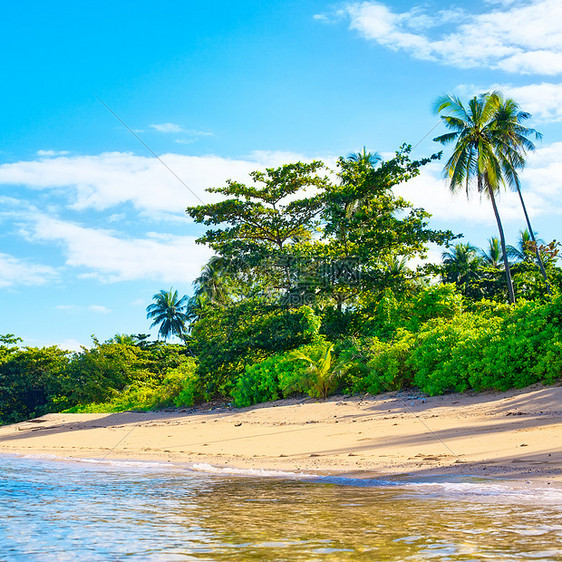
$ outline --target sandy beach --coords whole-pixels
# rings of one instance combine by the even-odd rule
[[[334,397],[325,401],[304,398],[284,400],[243,409],[201,407],[187,411],[103,414],[51,414],[26,422],[0,427],[0,453],[32,455],[53,455],[70,458],[110,458],[167,461],[177,463],[208,463],[214,466],[337,474],[356,477],[391,476],[475,475],[506,478],[562,486],[562,386],[544,387],[536,385],[527,389],[500,393],[463,394],[429,397],[410,391],[396,392],[375,396]]]

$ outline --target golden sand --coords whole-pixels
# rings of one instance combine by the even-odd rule
[[[0,453],[45,454],[74,458],[124,458],[212,464],[218,466],[341,474],[363,476],[408,474],[414,476],[444,474],[483,475],[562,485],[562,386],[544,387],[536,385],[528,389],[501,393],[457,394],[429,398],[411,390],[364,397],[333,397],[325,401],[309,399],[290,399],[243,409],[203,408],[182,412],[167,412],[100,414],[51,414],[26,422],[0,427]]]

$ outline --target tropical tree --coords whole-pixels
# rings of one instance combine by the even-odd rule
[[[348,185],[356,185],[361,181],[365,182],[364,176],[366,172],[372,176],[372,172],[378,164],[382,163],[382,159],[378,153],[367,151],[365,146],[360,152],[351,153],[345,158],[340,158],[340,167],[343,173],[339,176],[343,185],[346,181]],[[355,214],[359,213],[361,209],[369,205],[369,191],[364,196],[353,199],[346,203],[346,214],[348,218]],[[343,166],[345,162],[348,166]]]
[[[524,126],[523,122],[531,118],[531,114],[520,110],[519,105],[512,99],[503,99],[500,94],[496,94],[498,106],[496,116],[496,125],[501,133],[502,141],[502,147],[501,152],[504,156],[505,161],[506,175],[510,186],[517,191],[523,210],[527,226],[527,231],[533,246],[529,246],[534,253],[538,266],[545,281],[547,293],[551,294],[550,288],[544,263],[538,247],[522,193],[521,186],[517,171],[525,166],[527,152],[534,150],[535,146],[529,137],[539,140],[543,136],[534,129]]]
[[[441,117],[450,132],[433,139],[442,144],[455,143],[453,153],[446,163],[444,169],[451,191],[455,192],[464,188],[468,196],[471,185],[475,182],[478,193],[486,195],[491,201],[500,237],[509,299],[511,303],[516,302],[508,259],[503,228],[496,202],[496,197],[501,187],[508,183],[512,183],[517,174],[516,156],[520,153],[520,148],[514,141],[506,124],[500,124],[498,111],[503,102],[499,93],[484,93],[470,99],[466,108],[458,97],[451,95],[442,96],[435,102],[435,113],[444,113]]]
[[[394,157],[375,166],[378,161],[369,152],[358,156],[338,159],[337,183],[327,188],[322,216],[324,226],[322,244],[318,249],[326,255],[345,261],[356,271],[356,283],[327,284],[327,293],[347,299],[366,291],[381,292],[390,284],[394,289],[400,285],[397,273],[404,273],[408,279],[411,273],[404,267],[392,268],[387,266],[427,255],[427,243],[446,244],[455,237],[451,231],[437,231],[428,228],[429,214],[396,195],[393,187],[420,174],[420,167],[440,157],[436,155],[416,161],[410,159],[411,146],[403,145],[396,153]]]
[[[484,265],[497,269],[501,268],[501,263],[503,260],[503,258],[500,241],[497,237],[491,237],[488,241],[488,250],[480,250],[481,257]]]
[[[201,275],[193,281],[196,297],[204,297],[210,302],[216,304],[225,304],[228,300],[228,284],[225,273],[225,259],[218,256],[213,256],[206,265],[202,268]]]
[[[294,361],[303,361],[308,364],[306,372],[308,386],[310,395],[317,398],[327,398],[328,395],[335,390],[342,375],[342,369],[335,366],[333,355],[334,345],[330,343],[326,342],[320,358],[316,360],[298,350],[292,353]]]
[[[175,335],[181,338],[186,334],[186,323],[189,318],[186,309],[189,298],[185,295],[179,299],[177,290],[170,289],[169,291],[162,290],[153,296],[153,303],[147,307],[147,318],[153,320],[151,328],[157,325],[160,325],[158,334],[165,339]]]
[[[365,145],[361,151],[354,153],[350,153],[347,158],[348,160],[356,163],[360,163],[368,165],[374,167],[383,160],[378,153],[374,152],[367,151]]]
[[[213,227],[195,242],[210,246],[219,257],[229,263],[230,272],[252,281],[267,284],[271,293],[281,296],[294,287],[295,277],[294,259],[300,257],[294,250],[312,238],[318,225],[318,215],[322,209],[323,201],[321,194],[330,181],[324,174],[327,170],[322,162],[316,161],[309,163],[295,163],[250,173],[252,182],[248,184],[228,180],[225,187],[207,189],[208,192],[221,194],[224,198],[220,202],[187,208],[187,213],[197,222]]]
[[[515,261],[520,262],[533,263],[534,246],[538,243],[533,239],[532,241],[531,235],[527,229],[523,231],[520,231],[518,240],[516,246],[509,245],[507,248],[508,256]],[[537,241],[542,244],[542,240]]]
[[[480,279],[481,275],[480,268],[482,264],[482,259],[477,248],[468,243],[457,243],[451,250],[443,252],[442,257],[443,263],[442,276],[445,283],[455,283],[463,293],[469,293],[469,285]]]

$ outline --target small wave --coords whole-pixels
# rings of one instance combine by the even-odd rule
[[[507,503],[524,502],[546,504],[554,506],[562,506],[562,489],[555,488],[538,487],[530,484],[526,485],[519,482],[504,481],[500,483],[496,480],[480,480],[476,482],[401,482],[399,487],[418,492],[461,499],[476,499]]]
[[[189,467],[193,471],[221,475],[244,476],[264,477],[288,479],[317,479],[318,476],[311,474],[291,472],[287,471],[260,469],[248,469],[225,467],[219,467],[206,463],[195,463]]]
[[[119,468],[144,469],[170,469],[175,466],[171,463],[154,461],[132,460],[125,460],[96,458],[83,458],[65,457],[61,459],[70,462],[82,463],[96,465]]]

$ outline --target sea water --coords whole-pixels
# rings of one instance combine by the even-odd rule
[[[453,480],[355,480],[276,472],[222,469],[206,465],[179,466],[162,463],[89,460],[75,461],[0,455],[0,560],[270,560],[562,560],[562,494],[561,490],[466,477]]]

